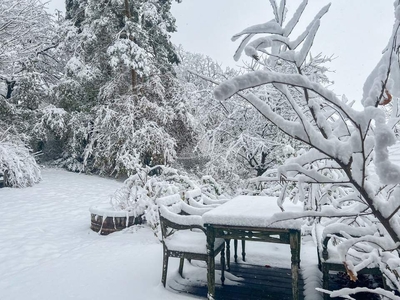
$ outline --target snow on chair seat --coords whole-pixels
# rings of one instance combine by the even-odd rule
[[[182,277],[183,271],[184,259],[193,260],[199,260],[208,261],[207,240],[205,228],[203,226],[202,214],[210,210],[207,208],[203,208],[193,207],[187,204],[181,199],[179,195],[174,195],[161,198],[156,201],[160,206],[159,210],[163,249],[163,259],[162,282],[165,288],[166,282],[169,257],[175,257],[180,258],[179,273]],[[225,244],[223,239],[216,239],[214,245],[214,256],[221,254],[221,262],[222,268],[221,281],[224,282],[225,254]]]
[[[165,239],[165,243],[168,249],[172,251],[181,251],[195,253],[207,254],[206,239],[206,235],[201,232],[196,232],[184,230],[180,230]],[[216,239],[214,246],[214,252],[225,242],[223,239]]]

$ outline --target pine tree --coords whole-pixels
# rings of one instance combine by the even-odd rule
[[[80,140],[71,147],[65,147],[64,156],[72,168],[92,170],[102,173],[131,173],[140,164],[164,163],[172,160],[179,146],[175,137],[181,137],[183,132],[190,133],[184,101],[176,92],[182,88],[173,73],[173,65],[179,62],[170,38],[170,33],[175,31],[175,20],[170,13],[171,1],[152,0],[140,1],[95,1],[67,1],[67,17],[62,34],[65,41],[59,46],[66,61],[65,74],[55,90],[55,105],[65,110],[64,120],[69,133],[63,136],[63,143],[72,145],[71,141]],[[76,126],[88,135],[75,136]]]

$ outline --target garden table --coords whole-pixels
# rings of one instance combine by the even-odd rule
[[[299,289],[298,284],[300,260],[301,230],[302,220],[292,219],[290,217],[283,221],[278,221],[282,212],[277,203],[276,198],[260,196],[238,196],[203,215],[203,221],[207,230],[208,272],[207,276],[208,286],[208,299],[215,299],[215,260],[213,251],[215,238],[223,238],[227,240],[236,239],[265,242],[290,244],[291,253],[292,289],[293,299],[299,299]],[[296,205],[289,203],[284,206],[286,217],[288,217],[287,211],[295,213],[303,211],[301,205]]]

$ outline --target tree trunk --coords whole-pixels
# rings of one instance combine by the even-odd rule
[[[7,81],[9,80],[6,81],[7,89],[6,99],[10,99],[12,95],[13,90],[14,92],[15,81]]]
[[[137,73],[132,67],[131,72],[131,80],[132,90],[135,91],[137,83]],[[129,19],[131,18],[131,14],[129,6],[129,0],[124,0],[124,4],[125,14],[126,18]],[[133,41],[133,37],[130,35],[127,37],[132,41]]]
[[[350,181],[355,189],[359,192],[366,203],[371,210],[373,215],[378,219],[396,244],[400,242],[400,238],[396,232],[393,228],[390,223],[390,219],[385,218],[379,210],[375,208],[373,199],[368,195],[367,191],[356,182],[351,176],[350,172],[345,168],[342,169],[345,170],[345,171],[350,180]]]

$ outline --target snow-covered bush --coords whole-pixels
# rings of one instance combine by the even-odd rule
[[[30,150],[17,136],[12,134],[8,131],[4,132],[0,131],[0,173],[4,178],[4,185],[11,187],[26,187],[31,186],[39,182],[41,178],[40,168],[36,162]]]
[[[292,37],[291,33],[307,5],[307,1],[303,1],[290,20],[285,23],[286,14],[285,1],[279,6],[272,0],[275,19],[266,23],[252,26],[235,35],[232,40],[244,37],[235,55],[239,58],[242,53],[257,60],[262,53],[269,55],[264,69],[249,72],[220,84],[213,92],[217,100],[222,101],[234,95],[239,95],[284,133],[304,143],[309,148],[300,155],[289,160],[279,167],[275,180],[294,182],[298,184],[300,200],[305,200],[306,190],[311,194],[317,211],[299,213],[297,217],[326,217],[343,224],[333,224],[330,230],[339,229],[339,234],[347,238],[337,247],[351,279],[356,279],[359,270],[370,265],[378,266],[391,289],[400,290],[400,259],[399,255],[400,231],[399,199],[400,195],[400,166],[393,164],[388,149],[396,140],[393,128],[399,121],[400,63],[399,59],[400,41],[400,0],[395,0],[395,20],[392,34],[379,62],[366,81],[361,102],[365,108],[361,111],[354,110],[345,97],[340,99],[331,91],[319,83],[314,76],[302,71],[320,24],[322,16],[328,11],[329,5],[322,8],[317,14],[314,19],[298,37]],[[272,86],[284,96],[296,118],[288,119],[276,112],[263,95],[253,93],[250,89],[265,85]],[[283,62],[291,63],[297,73],[287,74],[273,71],[275,65]],[[356,289],[345,289],[335,292],[335,296],[345,296],[361,291]],[[395,300],[399,298],[392,293],[378,289],[372,291]],[[358,238],[352,238],[352,230],[365,230],[366,234]],[[356,263],[352,258],[353,253],[358,256],[360,263]],[[389,110],[381,109],[386,105],[391,106]],[[282,213],[282,217],[294,217]],[[362,255],[357,249],[363,248]],[[371,172],[372,161],[375,166]],[[311,184],[312,188],[304,187]]]
[[[179,193],[184,201],[187,192],[191,190],[199,189],[203,194],[212,199],[217,199],[222,193],[221,186],[210,176],[205,176],[200,180],[196,178],[189,176],[186,172],[162,165],[152,167],[147,167],[136,170],[138,171],[124,182],[124,186],[116,191],[110,200],[112,207],[116,210],[120,210],[133,212],[135,217],[143,215],[144,220],[151,226],[157,236],[159,236],[159,222],[158,207],[155,202],[158,198]]]

